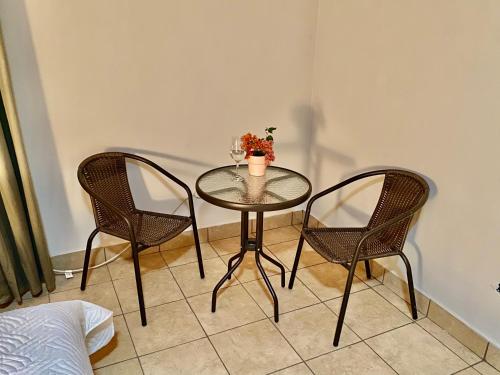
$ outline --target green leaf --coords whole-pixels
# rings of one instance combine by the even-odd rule
[[[270,135],[269,134],[266,138],[267,141],[273,141],[273,137]]]
[[[266,128],[266,131],[270,133],[271,133],[278,128],[274,127],[268,127],[270,128]]]

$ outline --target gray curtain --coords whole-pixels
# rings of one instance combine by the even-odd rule
[[[14,299],[21,303],[23,294],[29,291],[34,296],[41,294],[44,282],[49,292],[55,288],[55,280],[40,217],[21,136],[21,133],[12,90],[3,38],[0,29],[0,121],[1,125],[0,136],[0,305],[8,303]]]

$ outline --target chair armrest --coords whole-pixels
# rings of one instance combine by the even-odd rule
[[[361,179],[378,175],[386,174],[389,170],[377,170],[363,173],[352,177],[345,180],[337,184],[314,195],[309,201],[306,208],[306,211],[303,223],[303,227],[307,227],[308,221],[309,221],[310,213],[313,203],[318,199],[335,191],[343,187]]]
[[[191,218],[195,217],[194,216],[194,207],[193,198],[191,190],[188,185],[169,172],[164,169],[160,166],[152,161],[137,155],[125,153],[124,155],[128,158],[134,159],[142,162],[148,165],[169,179],[176,183],[183,188],[186,192],[188,196],[189,205]]]

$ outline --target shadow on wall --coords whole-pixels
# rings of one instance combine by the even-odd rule
[[[336,166],[340,165],[349,168],[355,167],[355,159],[347,155],[323,146],[318,141],[319,134],[320,130],[326,127],[322,109],[319,107],[315,108],[310,105],[303,105],[294,106],[291,113],[293,124],[298,128],[298,141],[295,143],[289,143],[279,146],[284,149],[295,151],[298,149],[303,150],[304,156],[302,170],[310,179],[313,187],[314,192],[320,184],[320,179],[325,163],[331,163]]]
[[[410,224],[410,228],[406,239],[406,243],[409,243],[414,251],[417,261],[417,267],[414,267],[414,274],[417,276],[414,276],[419,284],[423,279],[423,270],[422,253],[420,248],[416,240],[416,236],[418,225],[422,210],[424,210],[424,218],[426,205],[424,205],[422,209],[417,212],[414,216],[412,221]],[[438,189],[436,183],[431,178],[426,175],[424,175],[418,171],[413,171],[419,174],[425,179],[429,186],[429,195],[427,203],[435,198],[434,197],[438,194]]]
[[[422,176],[427,182],[430,188],[428,200],[432,200],[438,193],[437,185],[430,177],[423,175],[421,171],[413,171],[400,165],[377,165],[364,168],[355,168],[356,164],[355,158],[327,148],[319,144],[320,130],[327,127],[321,106],[315,108],[309,105],[299,105],[293,109],[292,114],[293,122],[298,128],[299,137],[297,143],[284,144],[280,147],[289,150],[295,150],[299,147],[305,151],[303,171],[310,178],[313,185],[313,191],[317,192],[322,176],[329,168],[326,163],[330,163],[334,169],[340,166],[342,170],[349,170],[348,174],[344,173],[338,181],[331,181],[330,186],[355,175],[372,170],[393,168],[410,170]],[[362,226],[367,224],[373,212],[368,212],[351,204],[353,198],[377,184],[382,186],[383,178],[374,178],[361,182],[353,189],[346,190],[341,189],[334,193],[334,201],[331,208],[318,217],[322,221],[337,211],[343,211]],[[418,226],[419,210],[412,220],[406,241],[406,249],[412,252],[416,262],[415,275],[417,280],[422,280],[422,253],[416,241],[416,237]],[[374,208],[378,195],[373,203]]]
[[[8,39],[21,46],[23,64],[15,67],[11,64],[11,75],[16,71],[16,76],[12,78],[22,132],[30,169],[37,195],[37,199],[48,243],[49,249],[62,248],[67,244],[56,242],[55,233],[65,233],[64,238],[72,238],[77,234],[73,218],[71,214],[61,171],[61,167],[56,149],[45,97],[41,81],[39,67],[34,48],[31,29],[24,1],[9,2],[11,18],[16,20],[15,25],[10,25],[10,30],[16,36]],[[10,50],[14,52],[14,47]]]

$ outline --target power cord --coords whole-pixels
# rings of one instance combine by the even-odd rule
[[[112,262],[122,255],[123,253],[129,249],[131,245],[129,244],[119,253],[114,256],[108,260],[97,265],[95,265],[88,268],[90,269],[95,269],[108,264]],[[83,272],[83,268],[78,268],[80,269],[67,270],[63,270],[53,269],[53,272],[57,274],[62,274],[66,275],[67,278],[71,278],[73,273],[78,273]]]
[[[114,261],[130,248],[131,246],[129,243],[124,249],[114,256],[108,260],[105,261],[97,265],[95,265],[88,268],[90,269],[96,269],[103,266],[108,264]],[[78,273],[83,272],[83,268],[78,268],[80,269],[64,270],[53,269],[54,274],[64,274],[67,279],[74,277],[73,273]],[[185,198],[173,211],[170,215],[174,215],[188,200],[188,198]],[[199,198],[196,194],[194,198]]]

